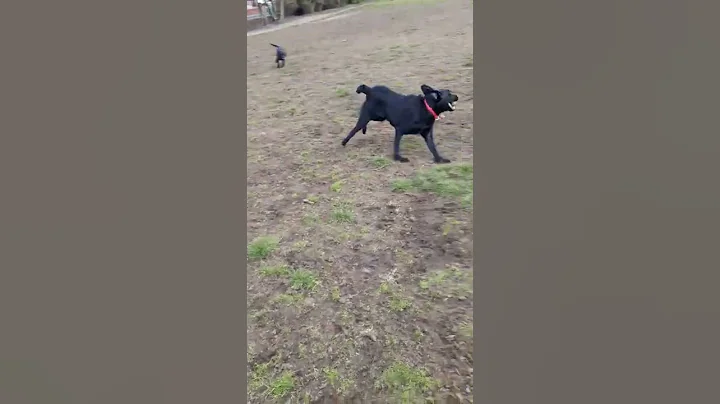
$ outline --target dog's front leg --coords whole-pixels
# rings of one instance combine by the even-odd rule
[[[450,160],[442,157],[438,152],[434,142],[433,129],[432,127],[427,131],[420,134],[424,139],[428,148],[432,154],[434,158],[435,163],[450,163]]]
[[[398,129],[397,128],[395,132],[394,147],[394,160],[397,161],[403,162],[407,162],[410,160],[406,158],[401,156],[400,153],[399,148],[401,139],[403,135],[402,131]]]

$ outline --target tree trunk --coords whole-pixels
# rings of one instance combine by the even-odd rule
[[[279,8],[279,19],[282,21],[284,19],[285,13],[285,1],[283,0],[279,0],[280,7]]]

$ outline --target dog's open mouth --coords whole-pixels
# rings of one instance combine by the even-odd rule
[[[448,105],[451,110],[455,110],[455,104],[454,102],[450,102],[449,104],[448,102]]]

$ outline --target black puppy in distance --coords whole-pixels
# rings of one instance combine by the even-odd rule
[[[270,43],[270,45],[276,48],[276,57],[275,62],[277,66],[277,68],[280,68],[285,66],[285,61],[287,54],[285,50],[280,46],[275,44]]]
[[[400,155],[399,147],[401,138],[405,135],[412,134],[417,134],[423,137],[436,163],[450,163],[448,159],[444,158],[437,152],[434,140],[433,129],[436,120],[440,119],[440,113],[454,110],[458,97],[449,90],[443,89],[437,90],[423,84],[421,88],[423,95],[404,95],[396,93],[385,86],[378,86],[370,87],[362,84],[355,90],[358,94],[362,93],[366,94],[366,99],[362,105],[358,121],[355,126],[342,141],[343,147],[360,129],[364,135],[367,130],[367,124],[371,121],[387,121],[395,128],[394,149],[394,160],[407,163],[408,159]]]

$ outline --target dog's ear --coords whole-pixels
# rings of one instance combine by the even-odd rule
[[[425,84],[422,84],[420,88],[423,93],[423,94],[428,95],[436,93],[436,91],[432,88],[429,86]]]

